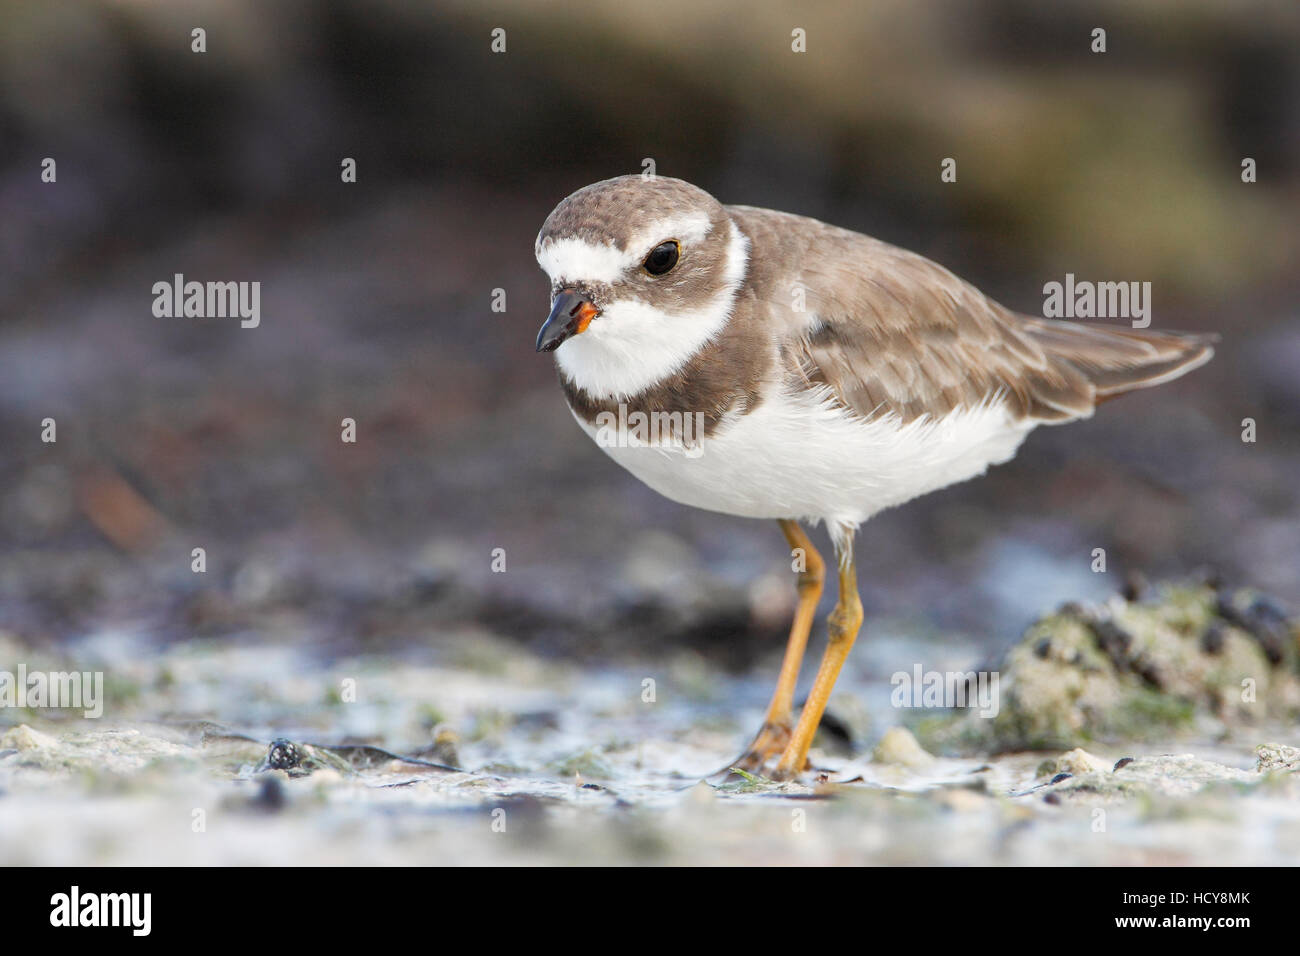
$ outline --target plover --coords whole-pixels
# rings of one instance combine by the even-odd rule
[[[546,217],[534,253],[551,281],[552,307],[535,347],[554,354],[564,395],[576,420],[613,459],[653,489],[676,502],[730,515],[777,520],[800,566],[794,619],[776,688],[762,727],[736,766],[758,772],[779,755],[771,776],[787,780],[807,769],[810,744],[864,617],[856,586],[853,544],[858,526],[881,510],[975,476],[1011,458],[1032,428],[1090,417],[1098,403],[1126,392],[1168,381],[1210,360],[1212,337],[1050,320],[1014,313],[929,259],[876,239],[805,217],[750,206],[725,206],[703,190],[679,179],[623,176],[584,187],[566,198]],[[825,564],[801,525],[825,523],[834,549],[839,592],[828,622],[828,648],[796,722],[793,712],[794,690],[825,577]],[[608,430],[638,413],[667,427],[625,440]],[[687,415],[703,426],[702,438],[687,442],[678,429]]]

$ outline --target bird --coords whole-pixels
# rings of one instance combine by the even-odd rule
[[[535,240],[534,255],[550,281],[551,309],[536,338],[536,351],[553,353],[563,395],[576,422],[620,465],[659,494],[684,505],[751,519],[775,519],[792,552],[797,599],[777,684],[759,731],[732,767],[789,781],[810,770],[809,751],[833,688],[864,621],[853,550],[857,531],[872,515],[1008,462],[1033,428],[1089,418],[1097,405],[1121,394],[1172,380],[1210,360],[1215,336],[1041,318],[1012,312],[934,261],[875,238],[799,215],[745,205],[726,205],[684,179],[633,174],[586,185],[565,198],[548,214]],[[839,594],[827,620],[827,646],[797,719],[794,704],[799,674],[828,573],[836,576]],[[805,530],[824,524],[834,551],[830,569]],[[625,434],[633,423],[660,422],[664,427]]]

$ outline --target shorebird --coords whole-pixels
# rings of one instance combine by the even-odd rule
[[[777,684],[760,731],[733,766],[760,772],[776,757],[773,779],[791,779],[808,768],[808,752],[833,687],[863,621],[852,548],[858,526],[881,510],[975,476],[1011,458],[1032,428],[1090,417],[1099,403],[1131,390],[1170,381],[1212,358],[1212,337],[1052,320],[1014,313],[931,260],[873,238],[802,216],[721,202],[681,179],[623,176],[587,186],[566,197],[547,217],[535,242],[536,259],[551,281],[552,307],[535,346],[554,355],[564,396],[576,420],[612,458],[651,488],[681,504],[737,516],[777,520],[799,566],[795,613]],[[826,524],[834,551],[839,596],[828,618],[828,646],[797,721],[792,703],[827,568],[802,525]],[[609,434],[610,423],[631,421],[637,413],[666,427],[628,438]],[[703,431],[688,441],[681,424],[689,416]]]

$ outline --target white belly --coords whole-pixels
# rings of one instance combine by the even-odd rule
[[[883,509],[983,473],[990,466],[1010,459],[1034,423],[1012,421],[1000,405],[957,412],[935,422],[919,420],[903,425],[888,417],[866,422],[806,393],[797,397],[771,395],[755,410],[727,426],[721,434],[703,441],[692,457],[679,447],[629,447],[627,443],[611,444],[608,431],[598,437],[597,429],[579,419],[580,424],[616,462],[659,493],[677,502],[712,511],[754,518],[795,518],[857,525]]]

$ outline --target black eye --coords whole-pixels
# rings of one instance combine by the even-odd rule
[[[655,247],[647,256],[642,265],[648,273],[654,276],[659,276],[663,275],[672,269],[678,261],[680,253],[680,247],[677,240],[669,240]]]

